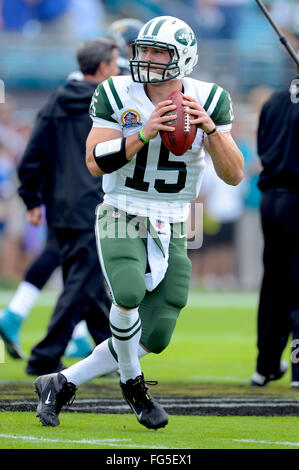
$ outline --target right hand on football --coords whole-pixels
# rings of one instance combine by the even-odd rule
[[[175,110],[177,105],[173,105],[171,100],[167,100],[159,103],[156,107],[143,129],[143,133],[146,139],[151,140],[149,139],[155,138],[160,130],[164,131],[173,132],[176,128],[165,124],[165,123],[177,118],[177,114],[169,115],[164,116],[167,113]]]

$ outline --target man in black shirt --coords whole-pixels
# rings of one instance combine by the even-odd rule
[[[288,363],[280,359],[291,331],[293,336],[292,359],[292,387],[299,389],[299,358],[295,356],[299,343],[299,297],[298,293],[299,283],[299,98],[298,78],[292,82],[291,89],[274,93],[264,106],[261,113],[258,132],[258,152],[263,166],[258,185],[262,192],[261,209],[261,218],[264,237],[264,274],[260,294],[258,314],[258,353],[256,370],[251,379],[251,384],[257,386],[264,386],[271,380],[276,380],[283,376],[287,369]]]
[[[93,94],[98,83],[119,72],[117,65],[118,48],[114,42],[108,39],[87,40],[78,50],[77,57],[83,80],[71,80],[53,94],[46,105],[39,114],[19,170],[21,185],[18,192],[27,206],[27,220],[36,226],[42,223],[41,203],[47,206],[47,220],[55,232],[59,244],[64,282],[64,288],[59,298],[51,318],[45,338],[32,349],[26,372],[33,375],[37,375],[54,372],[63,368],[60,360],[71,336],[75,325],[84,318],[94,341],[98,344],[110,336],[108,316],[111,302],[106,293],[104,282],[97,257],[94,230],[94,215],[96,207],[102,199],[101,181],[91,176],[85,164],[85,143],[92,124],[89,114],[89,107]]]

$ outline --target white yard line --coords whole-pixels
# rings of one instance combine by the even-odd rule
[[[13,434],[13,435],[2,433],[1,432],[0,437],[5,438],[21,440],[48,442],[57,442],[74,443],[78,443],[82,444],[83,443],[95,445],[102,444],[107,444],[111,443],[113,444],[118,443],[124,441],[133,441],[130,439],[95,439],[89,440],[85,439],[79,440],[57,439],[48,438],[44,438],[32,436],[17,435]]]
[[[13,435],[9,434],[1,433],[0,438],[13,439],[17,440],[21,440],[33,442],[52,443],[65,443],[70,444],[74,443],[79,444],[98,445],[113,446],[116,444],[119,446],[123,446],[133,448],[159,449],[176,449],[172,447],[158,446],[147,446],[143,445],[131,444],[127,441],[132,441],[132,439],[94,439],[90,440],[86,439],[79,440],[59,439],[44,438],[32,436],[17,435],[13,434]]]
[[[252,439],[233,439],[231,440],[235,442],[246,443],[264,444],[277,445],[290,446],[295,447],[299,447],[299,442],[278,441],[257,440],[253,439]]]

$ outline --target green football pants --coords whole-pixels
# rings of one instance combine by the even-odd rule
[[[171,224],[171,238],[169,248],[169,254],[168,267],[164,278],[158,286],[151,292],[147,291],[144,276],[147,271],[147,218],[137,218],[104,203],[97,209],[95,230],[99,257],[102,269],[111,293],[114,303],[121,307],[132,308],[139,306],[139,313],[142,324],[142,333],[140,342],[151,352],[159,353],[165,349],[169,343],[180,311],[186,305],[188,294],[191,271],[191,263],[187,255],[186,245],[187,239],[182,231],[186,231],[185,223]],[[179,237],[178,233],[183,236]]]

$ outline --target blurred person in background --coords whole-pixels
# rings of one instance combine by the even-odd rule
[[[133,18],[128,18],[124,19],[120,19],[112,22],[107,31],[107,37],[113,40],[117,45],[119,52],[117,63],[119,70],[119,75],[126,75],[130,74],[129,65],[129,60],[132,56],[132,48],[131,44],[134,39],[138,34],[140,30],[144,24],[140,20]],[[83,80],[83,74],[77,69],[68,76],[68,80]]]
[[[24,359],[24,354],[21,347],[20,336],[21,330],[32,309],[35,305],[40,296],[42,290],[49,280],[57,268],[61,266],[59,247],[55,232],[52,227],[47,224],[46,217],[46,211],[43,209],[43,219],[44,229],[47,233],[43,248],[25,274],[8,304],[1,314],[0,319],[0,336],[4,340],[7,351],[13,359]],[[64,356],[71,357],[86,357],[92,350],[88,336],[88,329],[85,321],[81,321],[75,326],[72,336],[64,353]],[[32,249],[36,246],[36,237],[32,236],[34,245]],[[37,229],[38,227],[28,224],[33,229]]]
[[[265,386],[269,381],[281,378],[287,370],[289,363],[281,358],[291,331],[293,338],[291,360],[292,358],[292,373],[291,386],[299,390],[299,363],[295,353],[299,343],[299,297],[298,293],[299,279],[299,74],[288,88],[274,93],[264,105],[259,119],[258,136],[258,152],[262,165],[262,171],[260,175],[258,185],[262,193],[260,210],[264,240],[264,252],[263,256],[264,272],[259,298],[257,340],[258,353],[255,371],[251,378],[251,386]]]
[[[107,78],[118,73],[117,61],[118,49],[114,42],[110,40],[98,39],[85,42],[78,50],[77,57],[80,69],[84,76],[84,80],[71,80],[51,96],[49,101],[40,112],[19,169],[20,186],[19,193],[27,208],[27,220],[34,225],[42,225],[42,204],[46,205],[48,222],[55,232],[58,241],[63,273],[64,286],[51,318],[45,338],[32,349],[26,371],[33,375],[60,370],[63,366],[60,360],[71,337],[74,327],[81,319],[85,319],[90,333],[97,345],[110,334],[108,319],[110,300],[107,296],[98,260],[94,255],[95,246],[94,225],[94,210],[101,196],[101,181],[95,180],[89,173],[85,164],[85,142],[92,123],[88,113],[91,98],[98,83]]]
[[[120,69],[120,75],[127,75],[130,73],[129,66],[129,61],[132,57],[132,42],[135,40],[144,24],[139,20],[135,18],[127,18],[123,19],[120,19],[113,22],[108,29],[107,36],[113,39],[116,43],[118,45],[119,51],[118,65]]]
[[[46,207],[42,205],[42,217],[43,225],[35,226],[21,219],[19,224],[23,226],[22,233],[22,255],[26,262],[21,264],[26,268],[23,278],[5,309],[0,314],[0,336],[4,340],[7,352],[13,359],[24,359],[24,354],[21,347],[20,334],[26,320],[37,301],[43,289],[55,271],[61,264],[59,246],[55,232],[46,219]],[[4,216],[11,208],[7,201],[12,194],[16,196],[16,188],[18,183],[14,177],[16,166],[8,167],[7,162],[11,161],[0,151],[0,196],[3,202],[0,203],[0,217],[3,232],[5,227]],[[75,326],[72,336],[64,353],[68,357],[86,357],[92,350],[88,335],[87,323],[83,320]],[[24,109],[15,113],[14,123],[25,143],[29,140],[34,120],[31,110]],[[3,261],[3,276],[8,274],[7,263]],[[2,256],[11,260],[11,253],[6,257],[4,248]],[[16,262],[20,263],[21,254],[17,253]],[[19,198],[15,198],[19,203]]]
[[[26,140],[23,135],[19,132],[15,118],[16,106],[15,101],[10,95],[6,94],[5,103],[1,103],[0,108],[0,126],[1,160],[0,165],[1,169],[0,212],[1,227],[0,250],[0,275],[2,282],[6,285],[17,282],[24,271],[27,260],[23,248],[23,241],[25,225],[25,212],[22,204],[17,195],[17,180],[16,169],[26,144]]]

